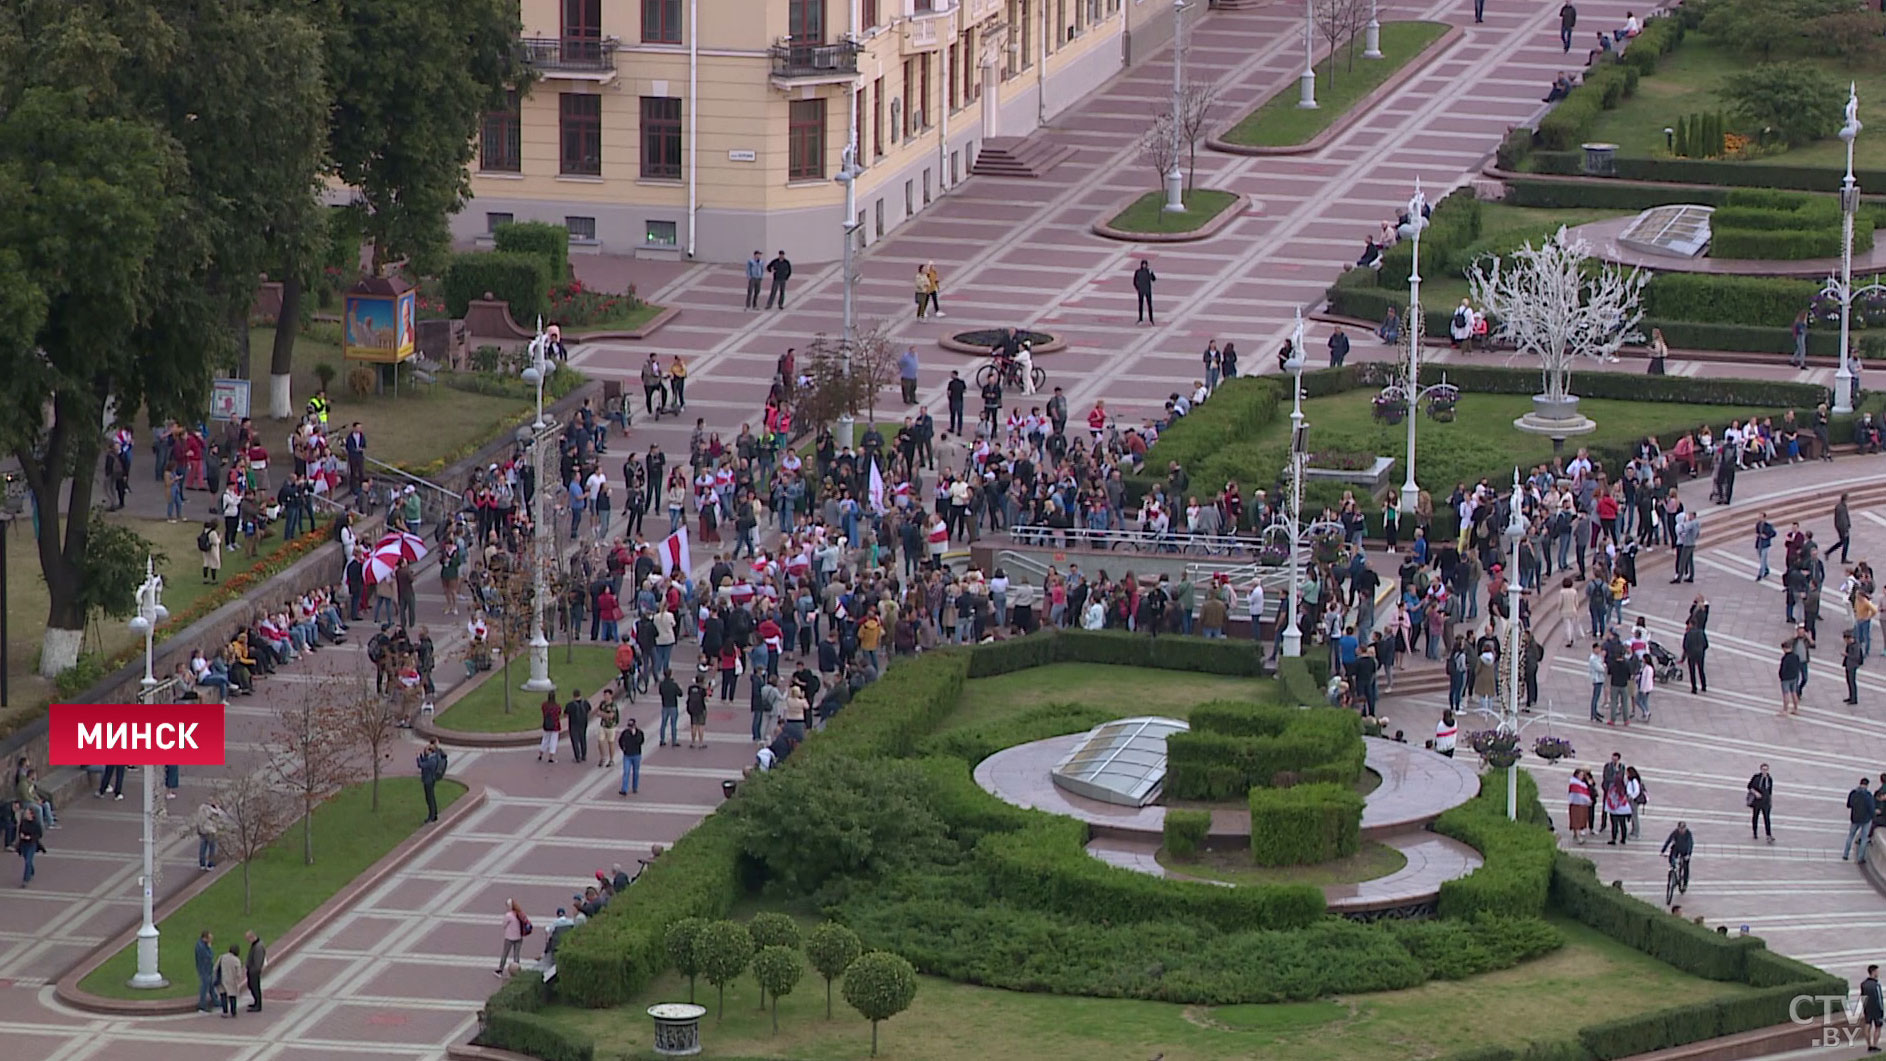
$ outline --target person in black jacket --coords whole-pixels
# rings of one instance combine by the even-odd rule
[[[35,857],[43,848],[44,828],[39,820],[37,807],[22,803],[17,830],[16,848],[23,860],[24,866],[21,887],[27,887],[35,876]]]
[[[786,256],[784,249],[777,252],[777,257],[767,264],[766,271],[772,278],[766,308],[773,309],[776,301],[779,309],[784,310],[786,303],[787,283],[792,274],[792,264]]]
[[[1686,664],[1693,695],[1707,694],[1707,680],[1705,661],[1709,644],[1706,632],[1694,618],[1687,622],[1682,642],[1683,658]]]
[[[1142,259],[1132,277],[1132,283],[1137,295],[1138,323],[1155,323],[1152,296],[1153,285],[1157,279],[1147,260]]]
[[[434,737],[416,759],[416,765],[418,769],[428,813],[424,821],[428,823],[437,821],[439,813],[435,790],[436,783],[444,777],[448,766],[448,757]]]
[[[1751,811],[1751,839],[1759,838],[1761,827],[1765,827],[1769,844],[1774,842],[1771,817],[1773,792],[1773,782],[1768,763],[1761,763],[1757,773],[1753,774],[1747,784],[1746,802]]]

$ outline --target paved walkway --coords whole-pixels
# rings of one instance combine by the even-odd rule
[[[1070,350],[1041,360],[1077,410],[1100,398],[1132,417],[1152,413],[1167,393],[1194,378],[1207,339],[1238,340],[1252,369],[1266,368],[1297,307],[1308,308],[1376,223],[1389,218],[1420,176],[1433,197],[1476,170],[1507,128],[1538,110],[1543,88],[1567,60],[1556,50],[1556,6],[1495,4],[1457,47],[1318,155],[1284,158],[1200,157],[1199,183],[1246,192],[1261,205],[1208,242],[1147,250],[1092,237],[1086,226],[1112,202],[1151,186],[1131,146],[1166,94],[1171,69],[1156,57],[1059,119],[1048,136],[1077,150],[1046,182],[976,178],[864,256],[860,318],[890,317],[924,355],[923,398],[939,409],[947,371],[972,361],[937,351],[933,340],[947,329],[1014,323],[1045,327],[1069,338]],[[46,983],[91,945],[135,922],[135,817],[123,803],[71,805],[33,887],[0,906],[0,1028],[10,1059],[167,1058],[204,1052],[236,1061],[365,1057],[430,1060],[467,1035],[492,985],[502,900],[516,896],[541,922],[595,869],[675,838],[719,801],[719,782],[748,760],[745,713],[713,712],[707,751],[649,749],[642,796],[619,800],[602,771],[570,763],[538,764],[528,750],[456,754],[452,772],[487,783],[490,802],[451,836],[272,972],[280,1003],[231,1025],[195,1017],[122,1020],[71,1013],[52,1001]],[[1654,816],[1687,804],[1733,818],[1746,759],[1764,754],[1776,765],[1785,846],[1719,858],[1734,830],[1693,815],[1705,832],[1693,901],[1716,917],[1749,920],[1785,950],[1844,965],[1867,949],[1878,906],[1830,856],[1840,790],[1882,758],[1852,717],[1818,706],[1783,728],[1757,691],[1710,706],[1662,697],[1669,732],[1630,735],[1650,772]],[[726,435],[757,416],[777,354],[839,327],[837,268],[804,269],[785,312],[743,312],[738,268],[697,268],[643,294],[684,312],[653,344],[597,344],[574,358],[591,375],[630,381],[650,348],[689,357],[691,410]],[[1209,14],[1193,37],[1188,68],[1247,104],[1296,79],[1298,10],[1282,5],[1261,11]],[[272,706],[322,680],[357,674],[365,665],[356,646],[300,663],[234,709],[238,762],[252,764]],[[944,275],[944,321],[910,323],[909,275],[933,259]],[[1128,276],[1141,256],[1159,272],[1157,327],[1135,326]],[[1736,619],[1722,617],[1726,688],[1763,690],[1758,655],[1734,676]],[[1384,15],[1468,22],[1464,2],[1383,4]],[[635,427],[634,445],[683,449],[691,419]],[[1627,0],[1581,4],[1587,25],[1621,24]],[[165,852],[165,888],[196,871],[180,841]],[[1655,872],[1649,857],[1629,852],[1615,862],[1636,889]],[[179,809],[194,807],[209,779],[187,776]],[[1705,742],[1693,734],[1726,719],[1741,726]],[[445,629],[437,597],[426,598],[421,619]],[[1682,782],[1663,772],[1704,762]]]

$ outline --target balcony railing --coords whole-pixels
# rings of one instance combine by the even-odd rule
[[[825,43],[801,43],[788,38],[777,43],[771,48],[772,76],[779,80],[820,78],[857,74],[860,47],[857,42],[847,40]]]
[[[520,41],[526,63],[536,69],[546,73],[595,74],[611,74],[615,72],[615,54],[618,44],[617,38],[583,38],[525,38]]]

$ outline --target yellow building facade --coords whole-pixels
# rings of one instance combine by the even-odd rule
[[[729,263],[783,249],[797,261],[831,261],[842,254],[846,190],[840,180],[848,145],[856,145],[856,238],[867,245],[915,216],[966,178],[983,143],[991,137],[1024,137],[1170,36],[1171,5],[1163,0],[522,0],[523,50],[538,78],[504,110],[485,116],[470,180],[474,197],[454,221],[457,238],[476,242],[510,219],[566,224],[575,250]]]

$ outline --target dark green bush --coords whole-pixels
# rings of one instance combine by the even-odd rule
[[[970,653],[968,678],[990,677],[1045,665],[1055,661],[1057,631],[1051,627],[1045,627],[1032,635],[979,645]]]
[[[1712,230],[1711,256],[1716,258],[1739,259],[1798,260],[1837,257],[1841,254],[1841,234],[1837,228],[1830,231],[1804,231],[1798,230],[1768,231],[1745,229]],[[1856,229],[1854,243],[1855,253],[1863,253],[1861,243],[1870,251],[1871,234]]]
[[[1753,937],[1729,937],[1670,914],[1660,908],[1601,882],[1591,861],[1562,853],[1555,860],[1551,878],[1551,896],[1554,908],[1617,940],[1691,974],[1714,980],[1747,982],[1750,955],[1765,952],[1762,941]]]
[[[1175,858],[1193,859],[1205,844],[1211,825],[1210,811],[1200,810],[1167,809],[1164,819],[1164,845],[1166,852]]]
[[[1309,783],[1286,788],[1253,788],[1248,796],[1252,823],[1251,850],[1254,863],[1264,866],[1308,865],[1353,855],[1359,848],[1363,797],[1351,788],[1331,783]]]
[[[1467,876],[1442,883],[1438,907],[1443,917],[1467,917],[1482,913],[1516,916],[1537,916],[1545,909],[1557,848],[1530,774],[1518,771],[1520,822],[1506,819],[1506,771],[1492,771],[1482,778],[1482,790],[1474,799],[1442,814],[1433,825],[1435,831],[1467,844],[1480,852],[1485,864]]]
[[[525,327],[547,309],[550,280],[544,259],[534,254],[483,252],[467,252],[453,255],[442,278],[442,286],[448,314],[456,318],[464,316],[470,302],[483,299],[488,292],[497,300],[508,303],[512,319]]]
[[[884,671],[881,677],[861,692],[855,702],[833,717],[817,740],[805,742],[794,754],[794,761],[804,763],[831,753],[855,757],[883,756],[900,757],[912,754],[920,740],[932,732],[959,703],[972,653],[947,650],[925,654]]]
[[[1524,162],[1533,149],[1534,130],[1529,127],[1518,127],[1509,130],[1502,139],[1501,143],[1496,152],[1496,166],[1501,170],[1514,171]]]
[[[550,1018],[531,1012],[487,1007],[484,1027],[477,1039],[478,1044],[523,1054],[546,1061],[594,1061],[596,1045],[589,1035]]]
[[[495,249],[502,253],[534,254],[545,262],[550,281],[557,285],[569,280],[569,231],[564,226],[540,222],[513,222],[497,226],[493,231]]]
[[[1322,707],[1309,709],[1226,703],[1196,707],[1190,730],[1167,737],[1168,769],[1165,791],[1175,799],[1211,801],[1242,798],[1253,787],[1272,785],[1279,774],[1299,775],[1320,767],[1319,779],[1351,785],[1360,777],[1364,755],[1359,723],[1353,711]]]
[[[1262,673],[1262,658],[1258,646],[1246,639],[1208,639],[1201,637],[1167,636],[1152,637],[1119,630],[1091,631],[1070,629],[1056,632],[1054,661],[1119,665],[1244,677],[1259,677]]]
[[[1446,272],[1455,253],[1481,237],[1482,207],[1471,188],[1461,188],[1432,205],[1428,226],[1421,236],[1422,266],[1427,275],[1439,275]],[[1376,272],[1380,286],[1406,288],[1412,268],[1413,241],[1402,241],[1386,251]]]
[[[1560,209],[1599,209],[1640,210],[1662,205],[1689,203],[1714,206],[1726,201],[1728,189],[1682,187],[1674,185],[1642,184],[1605,179],[1575,180],[1552,180],[1517,177],[1506,181],[1504,202],[1512,206]],[[1536,164],[1541,153],[1534,151],[1530,161]]]
[[[1588,139],[1592,127],[1603,110],[1602,83],[1595,91],[1589,84],[1589,78],[1587,84],[1576,87],[1539,121],[1537,130],[1540,146],[1550,151],[1564,151],[1576,149]]]
[[[1166,880],[1105,864],[1086,853],[1087,825],[1073,819],[1052,819],[1020,831],[985,836],[976,844],[977,865],[987,877],[992,893],[1014,904],[1068,916],[1089,917],[1099,910],[1117,922],[1189,918],[1208,922],[1223,931],[1301,927],[1320,919],[1326,908],[1321,890],[1308,884],[1224,887],[1213,884]]]
[[[1456,980],[1511,966],[1557,949],[1563,944],[1563,935],[1546,920],[1526,917],[1503,917],[1483,914],[1469,919],[1386,920],[1382,922],[1403,946],[1421,962],[1429,979]]]
[[[948,730],[924,741],[921,747],[926,754],[960,759],[972,765],[1005,748],[1065,734],[1084,732],[1117,716],[1112,712],[1082,704],[1050,703],[1031,708],[1012,717],[978,726]]]
[[[1309,706],[1322,706],[1324,702],[1324,683],[1311,673],[1309,664],[1305,656],[1281,660],[1278,669],[1278,676],[1283,689],[1286,705],[1298,707]]]
[[[1738,405],[1779,409],[1811,409],[1827,397],[1826,388],[1811,384],[1779,384],[1764,380],[1706,379],[1614,373],[1581,373],[1574,381],[1573,388],[1581,397],[1707,405]],[[1536,371],[1489,366],[1448,364],[1444,369],[1448,380],[1460,386],[1465,393],[1534,393],[1537,389]],[[1437,381],[1443,370],[1433,367],[1433,379]],[[1428,368],[1424,366],[1423,381],[1429,383]]]
[[[1816,281],[1777,277],[1726,276],[1696,273],[1661,273],[1644,288],[1643,306],[1646,317],[1664,320],[1700,321],[1729,324],[1787,327],[1801,310],[1806,309],[1821,287]]]
[[[743,798],[728,805],[744,854],[764,868],[766,878],[791,896],[811,895],[836,878],[873,881],[949,858],[948,826],[932,809],[933,789],[924,770],[907,761],[826,754],[791,769],[758,773],[743,783]]]
[[[1579,1041],[1596,1061],[1613,1061],[1713,1038],[1791,1022],[1790,1005],[1801,993],[1819,993],[1807,990],[1811,985],[1796,984],[1767,989],[1754,993],[1662,1009],[1618,1020],[1587,1025],[1578,1032]],[[1845,984],[1834,982],[1841,994],[1845,992]]]
[[[984,834],[995,832],[1012,832],[1048,819],[1047,813],[1018,807],[986,791],[973,779],[973,763],[961,759],[939,755],[909,761],[926,776],[930,786],[929,797],[933,812],[949,825],[952,836],[966,846],[972,846]]]

